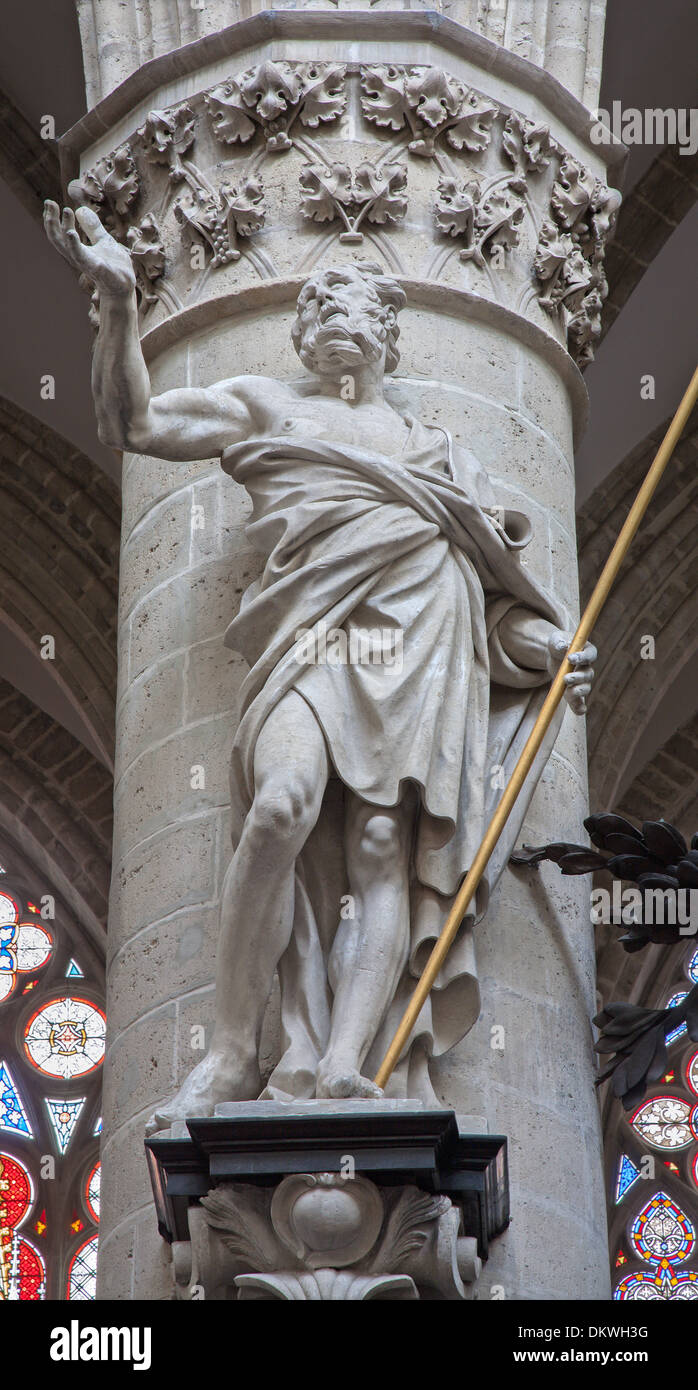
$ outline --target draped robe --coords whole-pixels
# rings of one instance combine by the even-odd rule
[[[548,675],[516,665],[498,636],[501,619],[516,606],[563,627],[567,616],[521,566],[520,551],[532,534],[527,517],[497,507],[490,481],[470,452],[454,446],[447,432],[407,418],[410,434],[400,454],[391,457],[294,428],[281,436],[248,439],[225,450],[221,466],[249,492],[253,506],[247,537],[265,559],[263,573],[248,589],[224,640],[249,663],[230,766],[235,844],[254,796],[254,755],[257,737],[271,710],[288,690],[295,690],[311,707],[326,740],[332,771],[317,825],[297,861],[293,937],[280,963],[282,1055],[263,1094],[275,1098],[313,1096],[317,1063],[326,1051],[331,1014],[332,946],[348,886],[342,846],[346,788],[377,807],[393,807],[411,787],[415,805],[408,963],[363,1067],[367,1075],[379,1063],[498,798],[543,702]],[[480,1010],[472,927],[506,861],[559,725],[559,718],[551,728],[477,895],[389,1086],[389,1093],[433,1096],[426,1072],[427,1058],[445,1053],[471,1028]],[[314,663],[301,660],[298,633],[322,626],[352,634],[378,629],[402,635],[402,663]]]

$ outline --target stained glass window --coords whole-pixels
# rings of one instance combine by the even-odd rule
[[[53,946],[53,939],[48,929],[33,921],[22,921],[20,902],[4,890],[0,895],[0,1004],[11,997],[16,987],[19,975],[40,970],[48,962]]]
[[[72,1301],[79,1300],[88,1300],[96,1298],[96,1275],[98,1238],[95,1236],[84,1242],[76,1252],[71,1261],[69,1272],[67,1298]]]
[[[0,1062],[0,1128],[32,1137],[32,1131],[22,1099],[6,1062]]]
[[[688,1041],[684,1025],[671,1031],[666,1040],[675,1044],[671,1065],[631,1115],[624,1115],[615,1101],[615,1146],[609,1196],[613,1204],[610,1225],[614,1294],[618,1300],[698,1300],[698,1050]],[[681,977],[665,1006],[666,994],[641,1000],[648,1007],[675,1007],[686,997],[685,978],[694,980],[698,969],[698,952],[693,945],[689,953],[684,946],[677,954]]]
[[[10,870],[0,891],[0,1188],[0,1300],[94,1298],[96,1243],[99,1208],[99,1135],[101,1128],[101,1064],[104,1054],[105,1021],[101,1003],[103,978],[96,970],[94,950],[72,934],[72,925],[57,900],[36,884],[28,894]],[[55,903],[56,914],[47,922],[42,915],[43,903]]]
[[[632,1226],[631,1241],[639,1258],[648,1264],[648,1269],[629,1274],[620,1283],[615,1292],[616,1299],[698,1299],[698,1271],[680,1269],[681,1264],[689,1258],[695,1246],[695,1233],[693,1225],[680,1206],[662,1191],[658,1191],[643,1208]]]
[[[100,1216],[100,1188],[101,1164],[97,1163],[92,1170],[88,1178],[86,1186],[86,1199],[88,1210],[94,1221],[98,1224]]]
[[[698,1106],[692,1106],[686,1101],[673,1096],[663,1095],[642,1104],[632,1117],[631,1123],[636,1130],[648,1143],[657,1148],[679,1149],[698,1139]]]
[[[72,1137],[77,1122],[85,1102],[85,1097],[71,1100],[61,1099],[53,1099],[46,1097],[46,1104],[60,1154],[65,1153]]]
[[[698,1051],[689,1059],[686,1070],[687,1082],[690,1087],[694,1092],[698,1093]]]
[[[30,1061],[45,1074],[66,1080],[87,1074],[100,1065],[104,1057],[106,1024],[103,1011],[82,998],[65,996],[41,1006],[32,1016],[25,1029],[25,1048]]]
[[[621,1154],[619,1162],[616,1183],[616,1193],[615,1199],[618,1204],[634,1184],[640,1176],[640,1171],[626,1154]]]
[[[34,1200],[34,1186],[28,1169],[17,1158],[0,1151],[0,1298],[7,1300],[37,1300],[45,1297],[46,1270],[43,1259],[36,1248],[19,1229],[25,1220]]]

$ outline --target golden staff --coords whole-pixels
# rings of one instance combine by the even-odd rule
[[[565,677],[571,669],[568,656],[581,650],[587,642],[698,396],[698,367],[693,376],[626,519],[587,605],[566,655],[553,681],[539,714],[469,870],[455,898],[440,935],[435,944],[374,1081],[379,1087],[385,1086],[394,1069],[449,950],[533,763],[548,728],[565,691]]]

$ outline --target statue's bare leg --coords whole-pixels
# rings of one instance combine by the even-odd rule
[[[394,995],[407,958],[409,943],[409,864],[414,811],[414,802],[408,795],[397,808],[379,809],[352,796],[348,807],[345,846],[350,891],[354,901],[354,918],[340,921],[330,960],[330,981],[334,994],[330,1038],[327,1053],[318,1066],[316,1096],[337,1098],[350,1096],[379,1097],[382,1091],[361,1074],[361,1068],[383,1016]]]
[[[216,964],[216,1024],[209,1053],[191,1072],[176,1095],[153,1115],[147,1127],[150,1134],[178,1119],[211,1114],[219,1102],[255,1098],[259,1092],[258,1047],[263,1018],[278,961],[288,945],[293,924],[295,861],[318,818],[330,766],[323,733],[308,704],[293,690],[283,697],[263,726],[254,751],[255,796],[236,851],[226,873],[222,894]]]

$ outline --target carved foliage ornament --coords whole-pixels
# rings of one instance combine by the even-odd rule
[[[569,155],[564,155],[551,196],[552,219],[543,222],[535,257],[535,272],[543,287],[539,302],[549,312],[556,315],[566,332],[569,350],[581,366],[593,359],[593,345],[601,333],[601,311],[608,289],[603,267],[605,239],[615,222],[621,199],[618,192],[607,187]]]
[[[362,237],[359,227],[364,218],[373,223],[396,223],[404,217],[407,207],[406,190],[407,174],[404,165],[393,161],[376,164],[363,160],[354,174],[346,164],[307,163],[300,172],[303,215],[317,222],[327,222],[340,219],[346,227],[341,240],[361,241]]]
[[[223,182],[217,195],[209,195],[197,189],[189,199],[179,198],[175,205],[175,215],[191,245],[199,243],[213,268],[239,259],[238,238],[249,236],[263,225],[264,219],[262,183],[259,178],[249,177],[237,187]]]
[[[165,251],[158,226],[152,214],[147,214],[138,225],[132,221],[133,209],[140,195],[139,181],[134,158],[128,145],[123,145],[108,157],[101,159],[78,180],[72,180],[68,187],[69,196],[76,206],[87,206],[96,212],[103,224],[114,237],[129,248],[134,266],[140,305],[147,305],[155,302],[157,296],[153,292],[153,282],[163,274],[165,266]],[[99,297],[85,277],[81,277],[82,286],[91,293],[90,323],[97,329],[99,321]]]
[[[546,125],[512,112],[506,120],[502,134],[502,148],[516,169],[516,180],[510,180],[510,185],[521,192],[525,191],[528,173],[539,172],[549,166],[551,154],[559,149]]]
[[[603,246],[617,214],[621,197],[560,149],[545,125],[513,111],[506,113],[448,73],[433,67],[378,64],[361,67],[361,107],[366,120],[388,131],[408,131],[407,149],[414,155],[437,157],[442,167],[433,211],[439,231],[462,242],[460,257],[480,267],[517,244],[531,177],[541,175],[554,156],[560,163],[551,194],[549,215],[541,225],[534,263],[541,306],[559,321],[571,352],[580,365],[591,360],[607,286],[603,270]],[[141,305],[149,306],[158,296],[154,288],[165,266],[164,246],[152,213],[136,225],[133,214],[140,192],[134,152],[155,168],[164,169],[171,186],[187,185],[187,192],[175,201],[174,212],[187,242],[200,244],[208,264],[215,268],[239,259],[239,241],[264,225],[262,182],[253,174],[213,187],[193,163],[196,98],[171,108],[151,111],[135,136],[69,186],[73,201],[93,207],[107,228],[132,251]],[[203,95],[214,135],[223,145],[245,144],[260,130],[269,153],[291,149],[294,124],[312,130],[340,118],[346,107],[346,66],[328,62],[266,62],[231,77]],[[300,175],[302,213],[313,222],[342,222],[341,240],[361,241],[361,223],[397,224],[406,216],[406,167],[395,155],[362,162],[353,172],[347,164],[324,159],[320,153],[305,164]],[[444,146],[479,156],[491,145],[496,117],[506,115],[501,132],[501,154],[514,168],[508,179],[458,178],[446,158]]]
[[[382,1189],[361,1175],[347,1180],[335,1173],[305,1173],[286,1176],[273,1191],[244,1184],[227,1184],[211,1190],[201,1201],[205,1222],[226,1251],[224,1281],[235,1285],[238,1299],[280,1299],[288,1301],[364,1301],[375,1297],[415,1300],[424,1285],[437,1290],[444,1299],[464,1299],[463,1278],[476,1279],[480,1269],[473,1238],[459,1237],[460,1213],[445,1196],[430,1194],[412,1186]],[[207,1263],[220,1269],[221,1263],[205,1245],[196,1260],[198,1275],[207,1287]]]
[[[432,67],[401,67],[393,65],[377,65],[363,68],[361,79],[363,113],[367,119],[377,125],[397,131],[407,126],[413,137],[407,146],[412,153],[428,156],[434,156],[436,139],[444,133],[448,143],[455,149],[477,152],[484,150],[490,142],[492,125],[498,111],[497,106],[484,100],[451,75]]]
[[[517,245],[524,209],[522,204],[512,196],[513,181],[502,183],[483,192],[477,180],[460,182],[449,176],[442,175],[439,181],[435,205],[435,217],[437,225],[442,232],[465,241],[459,255],[462,260],[472,260],[480,267],[484,267],[486,255],[492,257],[497,246],[503,251]]]
[[[149,113],[144,124],[137,132],[137,137],[142,145],[147,160],[151,163],[168,166],[168,177],[172,183],[180,183],[185,176],[183,157],[191,148],[194,142],[194,115],[188,103],[169,110],[154,110]]]
[[[107,229],[118,239],[123,240],[130,221],[133,207],[139,196],[139,184],[135,163],[128,144],[124,144],[109,156],[102,158],[78,180],[72,180],[67,189],[73,202],[78,206],[88,206],[96,212]]]
[[[265,62],[227,80],[206,94],[205,98],[216,137],[225,144],[249,141],[260,127],[268,150],[273,152],[291,149],[289,129],[296,118],[306,127],[317,128],[321,122],[332,122],[344,112],[346,104],[344,82],[346,68],[342,65],[321,62],[293,64],[282,62]]]

